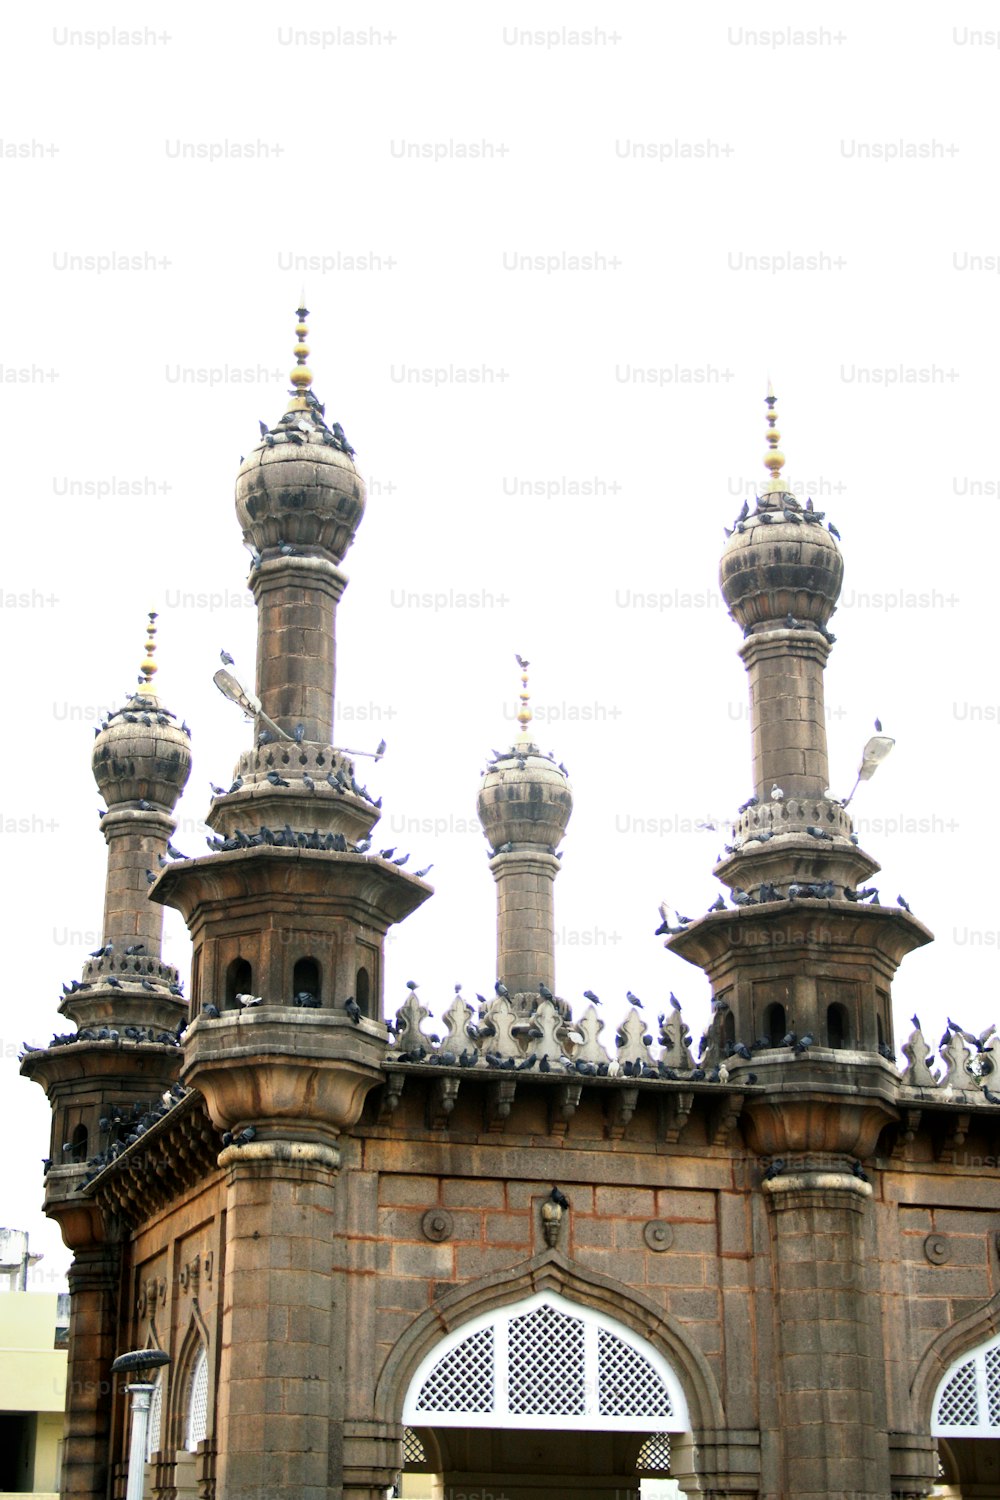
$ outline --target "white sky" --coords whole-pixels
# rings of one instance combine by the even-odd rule
[[[745,675],[716,582],[723,531],[762,470],[766,377],[776,384],[788,475],[827,508],[842,534],[847,576],[827,680],[832,788],[847,791],[876,713],[898,746],[852,809],[889,901],[901,890],[938,940],[906,961],[894,990],[898,1041],[914,1008],[931,1035],[949,1012],[978,1031],[994,1016],[999,928],[988,808],[1000,737],[1000,697],[991,636],[997,491],[997,78],[1000,50],[968,39],[995,19],[985,4],[919,21],[905,7],[541,6],[315,6],[304,12],[321,41],[295,44],[273,5],[211,6],[21,8],[8,17],[3,146],[0,168],[7,229],[2,250],[5,537],[0,618],[6,666],[2,822],[8,922],[0,1016],[6,1224],[29,1229],[48,1271],[69,1258],[38,1210],[50,1112],[41,1090],[17,1078],[19,1045],[63,1029],[57,994],[99,940],[105,856],[90,765],[93,723],[135,682],[147,609],[161,610],[158,690],[193,727],[194,767],[175,843],[200,854],[209,779],[226,782],[249,732],[210,681],[223,645],[252,678],[255,622],[232,495],[239,459],[285,408],[299,286],[307,285],[316,390],[353,441],[370,494],[339,616],[339,744],[391,746],[368,785],[384,794],[383,840],[431,862],[437,894],[389,943],[387,1006],[395,1009],[411,976],[438,1016],[457,982],[486,992],[494,977],[494,892],[474,808],[487,749],[511,737],[516,707],[515,649],[530,658],[540,742],[568,764],[576,803],[557,888],[558,991],[575,1002],[586,986],[621,1004],[630,986],[655,1010],[673,987],[697,1028],[707,1008],[707,981],[652,938],[662,897],[695,914],[713,901],[716,836],[692,831],[695,819],[731,810],[750,793]],[[506,151],[486,159],[407,159],[406,146],[487,143]],[[599,28],[597,45],[517,43],[518,30]],[[599,270],[511,270],[522,256],[599,257]],[[74,43],[71,33],[118,26],[147,38],[141,45]],[[481,384],[413,381],[412,369],[493,371]],[[748,269],[750,257],[820,257],[820,269]],[[142,269],[69,269],[85,256],[138,257]],[[187,968],[186,933],[171,913],[165,956]],[[454,593],[486,604],[413,605],[402,595]],[[870,159],[883,144],[928,150],[918,159]],[[862,384],[858,372],[903,371],[930,378]],[[328,269],[338,256],[374,258],[375,270]],[[747,40],[754,25],[787,35],[782,47]],[[85,484],[134,486],[135,493],[71,494]],[[795,45],[785,28],[824,28],[821,40]],[[993,257],[993,271],[968,269],[968,256]]]

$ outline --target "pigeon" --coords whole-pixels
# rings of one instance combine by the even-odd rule
[[[384,755],[386,750],[386,742],[384,738],[381,738],[374,754],[374,759],[377,761],[381,759]]]
[[[712,905],[708,909],[709,912],[713,912],[724,911],[726,908],[724,899],[720,894]]]
[[[262,996],[254,996],[250,994],[237,994],[235,998],[244,1009],[259,1006],[264,1002]]]
[[[562,1209],[568,1209],[570,1206],[566,1197],[557,1186],[554,1185],[549,1196],[552,1203]]]
[[[102,958],[111,954],[113,950],[113,943],[110,943],[92,952],[89,956],[95,958]]]
[[[430,871],[433,867],[433,863],[412,873],[418,878],[424,878]]]
[[[984,1097],[992,1104],[1000,1104],[1000,1096],[990,1091],[984,1082],[982,1090]]]
[[[882,725],[880,720],[877,716],[874,721],[874,727],[877,733],[881,733],[882,729]]]
[[[498,979],[495,983],[495,992],[499,997],[509,999],[509,991],[505,984]]]
[[[841,540],[841,535],[835,526],[831,522],[827,522],[827,528],[829,533],[833,535],[837,540]]]
[[[784,796],[783,789],[778,786],[777,783],[773,783],[771,790],[771,800],[778,801],[782,800]]]
[[[801,1054],[808,1050],[809,1047],[813,1045],[814,1038],[811,1034],[806,1033],[797,1040],[794,1046],[795,1053]]]
[[[393,865],[398,868],[402,868],[408,861],[410,857],[409,853],[405,854],[392,860]]]
[[[521,657],[519,654],[515,653],[516,660],[522,671],[527,670],[530,665],[530,663]]]
[[[201,1010],[201,1015],[208,1019],[217,1019],[220,1015],[218,1008],[212,1004],[205,1004]]]
[[[269,429],[266,423],[263,420],[259,419],[260,436],[263,438],[269,434]]]
[[[852,1174],[858,1179],[863,1182],[871,1181],[859,1160],[855,1160],[852,1164]]]
[[[915,1013],[911,1018],[911,1022],[915,1030],[920,1031],[921,1027],[918,1015]]]
[[[225,795],[225,789],[222,787],[210,782],[210,788],[214,797],[217,797]]]
[[[235,665],[234,657],[224,649],[220,651],[220,660],[224,666],[230,666]]]
[[[590,989],[584,991],[584,996],[592,1005],[600,1005],[601,1003],[600,998]]]
[[[911,912],[911,908],[905,898],[901,895],[897,895],[897,904],[904,910],[909,913]]]
[[[392,846],[392,847],[385,849],[379,851],[380,857],[387,860],[391,859],[395,855],[397,846]]]
[[[303,772],[302,781],[308,791],[315,792],[316,788],[314,780],[307,774]]]
[[[272,770],[265,775],[267,780],[273,787],[289,787],[290,783],[281,777],[277,772]]]
[[[356,1025],[360,1025],[362,1017],[360,1009],[353,997],[348,997],[344,1004],[344,1009],[352,1021]]]
[[[239,791],[243,785],[243,780],[242,776],[237,776],[233,782],[229,790],[230,795]]]
[[[543,1000],[550,1001],[554,999],[553,993],[544,982],[539,984],[539,994]]]
[[[640,1009],[643,1008],[643,1001],[630,990],[627,990],[626,998],[633,1006]]]
[[[418,988],[418,982],[410,980],[412,981],[406,981],[406,986],[409,990],[414,991]]]
[[[126,956],[136,956],[145,953],[145,944],[134,944],[126,947],[125,952]]]
[[[300,722],[294,727],[293,736],[296,744],[302,744],[305,736],[305,726]]]
[[[145,873],[146,875],[146,880],[148,885],[152,885],[157,878],[156,874],[148,868]]]
[[[785,1170],[786,1163],[782,1158],[774,1158],[770,1163],[764,1172],[762,1180],[770,1180],[778,1176]]]

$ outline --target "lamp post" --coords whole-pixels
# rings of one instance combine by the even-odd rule
[[[125,1387],[132,1400],[132,1419],[126,1500],[142,1500],[148,1435],[148,1425],[152,1394],[155,1388],[154,1382],[143,1378],[143,1372],[170,1364],[170,1357],[165,1352],[155,1349],[145,1349],[120,1355],[112,1364],[112,1373],[136,1374],[137,1378]]]

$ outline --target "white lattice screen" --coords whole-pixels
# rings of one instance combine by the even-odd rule
[[[636,1459],[636,1471],[643,1473],[668,1473],[670,1468],[670,1437],[668,1433],[656,1433],[647,1438],[642,1445]]]
[[[187,1426],[185,1448],[192,1453],[207,1434],[208,1363],[205,1349],[201,1348],[195,1360],[190,1380]]]
[[[160,1448],[162,1423],[163,1389],[162,1375],[155,1378],[154,1390],[151,1394],[147,1433],[147,1444],[146,1461],[150,1461],[152,1457]]]
[[[1000,1339],[994,1339],[963,1355],[949,1368],[939,1387],[933,1410],[932,1436],[1000,1437]]]
[[[559,1429],[686,1431],[688,1424],[686,1402],[676,1377],[655,1349],[623,1326],[552,1293],[542,1293],[464,1325],[435,1348],[416,1371],[404,1406],[403,1421],[415,1425],[534,1427],[558,1420]]]

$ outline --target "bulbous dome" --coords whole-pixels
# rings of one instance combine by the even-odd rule
[[[522,741],[491,764],[482,779],[477,801],[478,816],[492,848],[497,851],[510,842],[516,850],[521,845],[542,846],[554,851],[564,836],[572,811],[572,795],[567,775],[533,743]]]
[[[93,774],[109,808],[142,800],[173,810],[187,782],[191,767],[191,750],[189,735],[174,722],[175,716],[163,707],[157,697],[146,687],[140,689],[124,707],[114,713],[95,739],[92,754]]]
[[[760,500],[756,511],[741,522],[728,541],[720,562],[720,587],[733,618],[745,631],[758,623],[782,621],[789,615],[825,628],[835,608],[843,582],[843,560],[834,536],[824,527],[820,512],[802,509],[792,496],[770,494]]]
[[[353,463],[353,451],[338,423],[327,427],[322,406],[310,391],[293,399],[292,407],[245,458],[236,480],[236,510],[246,540],[262,555],[285,544],[307,553],[319,549],[339,562],[352,544],[365,509],[366,488]]]

